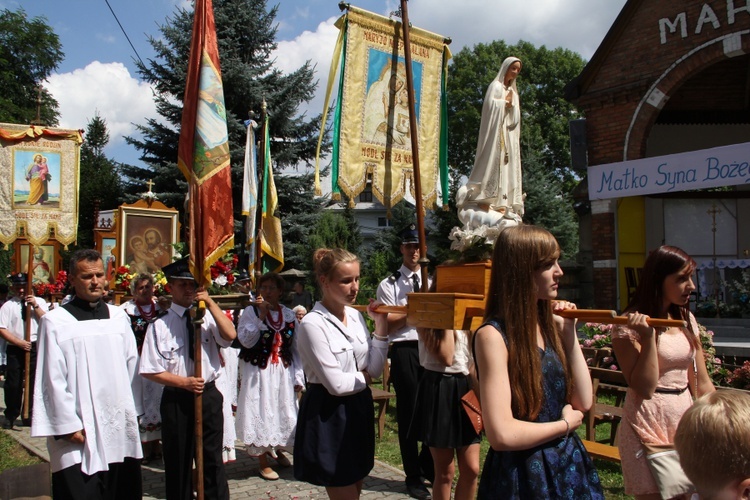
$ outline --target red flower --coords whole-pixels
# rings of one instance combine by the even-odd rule
[[[117,270],[117,273],[120,274],[128,274],[129,272],[129,271],[128,267],[123,266],[119,266]]]

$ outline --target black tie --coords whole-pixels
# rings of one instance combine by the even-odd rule
[[[27,308],[24,300],[22,300],[21,303],[21,317],[23,322],[25,323],[27,319]]]
[[[189,355],[190,359],[194,361],[194,333],[195,335],[194,327],[191,316],[189,310],[186,310],[185,313],[187,333],[188,333],[188,341]]]
[[[415,272],[412,276],[413,288],[413,292],[419,292],[420,290],[420,284],[418,275]]]

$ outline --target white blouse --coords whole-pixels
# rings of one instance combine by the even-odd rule
[[[296,343],[308,382],[322,384],[331,395],[340,396],[355,394],[365,389],[367,385],[361,371],[365,370],[374,378],[381,377],[387,353],[388,342],[371,339],[364,319],[361,313],[350,307],[345,308],[346,326],[318,302],[300,323]]]

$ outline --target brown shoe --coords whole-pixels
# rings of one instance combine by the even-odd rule
[[[285,468],[290,467],[292,465],[289,459],[279,451],[275,459],[278,465]]]

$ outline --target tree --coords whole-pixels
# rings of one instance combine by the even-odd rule
[[[310,270],[310,236],[315,228],[321,216],[321,208],[324,203],[323,199],[314,197],[313,174],[280,176],[276,179],[278,194],[284,247],[285,265],[286,269]]]
[[[310,164],[314,158],[320,117],[297,116],[299,105],[310,100],[316,87],[312,66],[308,63],[286,75],[273,67],[271,54],[275,47],[276,29],[274,25],[277,7],[267,10],[266,0],[213,0],[229,133],[235,221],[240,221],[240,203],[246,130],[243,124],[250,110],[259,112],[263,101],[267,103],[271,140],[271,154],[275,171],[305,163]],[[127,165],[123,167],[126,191],[130,199],[134,199],[146,179],[154,178],[156,191],[163,202],[182,211],[187,185],[176,165],[183,96],[192,29],[193,12],[178,8],[175,13],[160,29],[162,37],[149,39],[157,55],[147,66],[138,62],[138,70],[142,77],[154,87],[156,107],[163,120],[152,119],[138,129],[143,138],[128,137],[127,141],[141,151],[141,159],[150,166],[145,169]],[[285,199],[280,211],[287,214],[296,213],[297,199],[290,206]],[[277,189],[281,193],[287,190],[287,179],[277,176]],[[327,141],[322,150],[327,151],[330,145]]]
[[[117,208],[121,202],[122,197],[118,165],[104,155],[104,149],[109,142],[109,135],[106,122],[97,111],[95,115],[88,123],[84,142],[81,148],[80,175],[78,246],[85,248],[93,248],[94,209],[95,203],[99,201],[99,210],[105,210]]]
[[[58,66],[64,57],[59,39],[43,17],[28,18],[26,13],[23,9],[13,12],[6,9],[0,12],[0,98],[0,122],[30,124],[37,121],[38,98],[41,98],[40,117],[41,125],[56,126],[59,118],[58,103],[48,91],[40,86]]]
[[[438,231],[446,239],[452,227],[459,225],[456,214],[455,192],[472,170],[475,154],[484,96],[491,81],[496,77],[503,60],[512,55],[522,60],[523,68],[517,83],[522,109],[521,136],[521,154],[523,170],[523,189],[527,194],[524,222],[542,225],[556,235],[566,256],[571,258],[577,250],[577,219],[572,209],[569,194],[585,172],[575,172],[570,165],[568,122],[581,116],[573,105],[563,99],[563,87],[581,72],[585,62],[579,55],[566,49],[558,48],[551,50],[521,41],[511,47],[501,40],[487,44],[478,44],[471,48],[464,48],[454,56],[448,77],[449,163],[452,168],[450,207],[449,212],[435,211],[434,216]],[[441,247],[439,254],[441,258],[447,257],[448,252]]]
[[[449,148],[449,162],[460,175],[469,175],[473,166],[484,95],[490,83],[496,76],[505,57],[515,56],[521,59],[523,67],[517,82],[522,112],[522,160],[534,153],[559,177],[567,183],[572,182],[575,176],[583,176],[586,172],[573,172],[570,165],[568,121],[581,117],[575,107],[563,98],[563,87],[581,72],[585,62],[577,53],[561,48],[550,50],[543,46],[538,48],[527,42],[520,41],[517,45],[508,46],[502,41],[495,41],[489,44],[478,44],[471,48],[465,48],[455,55],[449,70],[448,86]]]

